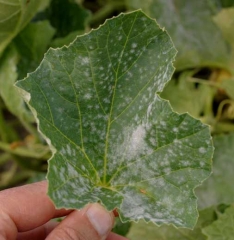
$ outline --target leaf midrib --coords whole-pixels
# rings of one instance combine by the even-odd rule
[[[115,98],[116,90],[117,83],[119,78],[118,79],[118,74],[121,61],[123,54],[125,50],[131,33],[137,17],[139,13],[138,11],[135,15],[134,21],[133,22],[128,34],[122,51],[121,52],[121,56],[118,65],[117,70],[115,72],[115,83],[112,97],[111,104],[110,114],[109,114],[107,126],[105,145],[104,159],[103,170],[104,170],[103,175],[103,184],[106,184],[107,170],[107,164],[108,160],[107,158],[109,142],[110,128],[112,122],[111,120],[113,111],[113,107]],[[108,49],[109,45],[109,36],[111,35],[108,35],[107,42],[107,48],[108,56],[111,64],[111,61]],[[109,28],[109,25],[108,26]],[[113,64],[112,65],[113,67]]]

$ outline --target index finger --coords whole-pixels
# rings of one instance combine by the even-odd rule
[[[16,228],[19,232],[23,231],[27,231],[35,228],[44,224],[53,218],[58,217],[64,216],[71,212],[71,210],[69,211],[64,209],[60,210],[55,209],[55,207],[53,203],[47,195],[47,181],[43,181],[41,182],[35,183],[23,186],[5,190],[0,193],[0,232],[4,230],[4,226],[8,225],[9,226],[13,224],[16,225],[11,227],[11,229]]]

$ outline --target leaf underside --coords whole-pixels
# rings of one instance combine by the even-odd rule
[[[38,120],[39,128],[51,146],[55,156],[49,161],[48,179],[49,183],[49,195],[58,208],[81,208],[91,202],[101,202],[109,211],[117,207],[122,221],[145,219],[157,224],[171,223],[177,226],[194,227],[197,218],[196,199],[193,190],[198,185],[210,174],[210,168],[213,149],[208,127],[186,114],[180,115],[172,111],[168,101],[162,99],[156,94],[162,91],[165,85],[169,80],[174,70],[172,63],[175,57],[176,51],[167,33],[159,28],[155,21],[149,18],[141,11],[137,11],[121,15],[108,21],[98,29],[76,39],[70,46],[55,50],[50,48],[38,69],[22,81],[18,82],[17,86],[23,89],[22,93]]]

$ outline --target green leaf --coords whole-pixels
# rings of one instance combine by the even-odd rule
[[[41,181],[46,180],[46,173],[40,172],[34,172],[33,176],[28,179],[27,182],[28,184],[37,182]]]
[[[233,29],[234,23],[234,8],[226,8],[228,9],[224,9],[217,14],[213,19],[214,21],[220,29],[222,33],[225,40],[230,44],[229,49],[230,54],[229,55],[229,67],[230,71],[234,76],[234,33]]]
[[[234,218],[234,206],[232,205],[231,207],[227,208],[224,214],[220,215],[217,221],[215,221],[210,225],[204,228],[202,231],[208,238],[207,240],[233,240],[234,232],[233,224]]]
[[[54,39],[51,44],[51,47],[56,48],[63,47],[64,45],[68,45],[67,46],[72,42],[73,42],[78,35],[82,35],[83,33],[83,31],[74,31],[72,32],[65,37],[57,38]]]
[[[4,53],[1,60],[0,65],[0,95],[2,98],[9,111],[20,119],[22,123],[29,122],[33,120],[32,116],[29,111],[25,108],[25,104],[21,96],[18,91],[14,86],[15,81],[20,77],[25,77],[28,70],[34,71],[42,59],[44,54],[45,53],[54,33],[54,29],[50,25],[48,21],[41,21],[43,22],[30,23],[14,40],[14,45],[16,46],[10,45],[9,48]]]
[[[27,24],[33,17],[37,12],[39,10],[49,1],[47,0],[42,0],[38,1],[34,0],[1,0],[0,5],[0,55],[6,47],[11,41]]]
[[[151,223],[146,224],[145,222],[141,221],[137,223],[133,223],[127,236],[130,240],[140,240],[144,239],[151,240],[207,240],[206,236],[202,233],[202,228],[208,225],[214,221],[215,219],[215,213],[213,208],[209,208],[199,212],[199,218],[194,230],[184,229],[179,229],[170,225],[170,226],[165,225],[158,227]]]
[[[174,70],[172,64],[176,51],[167,33],[159,28],[154,20],[150,19],[141,10],[127,14],[123,14],[108,21],[98,29],[76,39],[70,46],[56,50],[50,49],[38,69],[16,85],[25,90],[21,92],[32,109],[40,124],[40,130],[50,144],[54,154],[53,159],[49,163],[48,179],[49,183],[49,195],[57,207],[76,208],[81,208],[90,202],[100,201],[109,211],[117,207],[122,221],[143,219],[160,224],[169,222],[178,226],[193,227],[197,219],[196,200],[193,189],[198,185],[210,174],[211,159],[213,150],[208,127],[186,114],[180,115],[173,112],[168,102],[160,98],[156,93],[161,92],[164,86],[169,80]]]
[[[199,1],[176,0],[178,1],[152,0],[127,0],[130,9],[135,9],[140,8],[150,15],[151,17],[156,18],[161,26],[166,28],[170,35],[178,51],[176,62],[176,69],[179,70],[187,68],[210,66],[211,67],[220,67],[226,69],[229,58],[229,53],[228,46],[223,38],[221,32],[212,19],[213,15],[218,10],[214,8],[212,1],[205,0]]]
[[[226,8],[234,6],[234,1],[232,0],[217,0],[213,1],[216,2],[217,6],[220,8]]]
[[[88,19],[90,15],[90,12],[82,7],[82,6],[73,0],[51,0],[51,2],[50,6],[47,10],[47,16],[51,23],[53,27],[57,30],[56,35],[56,37],[60,37],[59,38],[67,36],[69,34],[74,31],[84,31],[86,27]]]
[[[220,85],[222,89],[224,89],[227,94],[230,98],[234,100],[234,78],[230,78],[232,79],[227,79],[223,81],[222,81]]]
[[[181,73],[181,74],[178,80],[173,79],[164,89],[160,96],[164,98],[169,100],[171,104],[173,109],[179,113],[187,112],[194,117],[198,118],[202,115],[206,116],[211,114],[212,110],[212,104],[214,93],[213,89],[209,86],[204,84],[195,85],[195,83],[191,81],[194,71],[185,71]]]
[[[16,81],[18,76],[17,71],[17,66],[16,68],[19,58],[19,57],[18,53],[15,48],[11,47],[4,52],[4,53],[2,58],[0,62],[0,95],[3,100],[9,111],[23,121],[31,121],[32,117],[29,111],[25,108],[25,104],[22,97],[14,86],[15,81]]]
[[[129,231],[130,227],[131,227],[131,223],[130,222],[122,223],[120,219],[118,218],[116,218],[115,221],[115,225],[113,229],[112,228],[112,232],[114,232],[122,236],[126,236]]]
[[[229,204],[234,202],[233,176],[234,160],[234,133],[226,135],[222,135],[214,137],[214,143],[215,149],[213,161],[213,172],[210,178],[205,181],[200,187],[196,189],[196,193],[198,197],[199,208],[205,208],[213,205],[217,205],[222,203]]]
[[[74,0],[76,3],[81,4],[82,4],[84,0]]]
[[[234,19],[234,8],[227,8],[229,9],[224,9],[221,11],[213,18],[215,22],[219,27],[221,30],[225,39],[227,40],[232,47],[234,47],[234,35],[233,31]]]
[[[28,25],[14,40],[14,42],[20,55],[20,60],[18,66],[17,65],[18,70],[19,78],[24,78],[28,72],[34,71],[40,62],[43,58],[45,52],[47,51],[53,36],[55,33],[55,29],[51,26],[49,22],[45,20],[46,21],[41,21],[33,23],[28,24]]]
[[[39,7],[38,12],[42,12],[46,10],[45,9],[49,7],[51,2],[51,0],[44,0],[39,2],[41,2],[40,5],[40,9]]]

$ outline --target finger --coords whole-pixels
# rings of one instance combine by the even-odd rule
[[[128,240],[128,239],[115,233],[113,233],[111,232],[106,239],[107,240]]]
[[[18,233],[17,240],[44,240],[55,227],[58,226],[59,223],[57,222],[53,222],[51,221],[44,225],[32,230],[25,232]]]
[[[47,240],[59,240],[63,239],[70,240],[80,240],[78,239],[87,240],[104,240],[109,234],[113,226],[114,222],[114,214],[106,210],[99,204],[95,203],[89,205],[85,208],[80,211],[74,211],[67,216],[58,226],[58,227],[53,230],[48,237]]]
[[[17,231],[22,232],[30,230],[40,226],[44,224],[54,217],[64,216],[71,212],[66,210],[56,210],[52,202],[46,194],[47,190],[47,181],[36,183],[23,186],[2,191],[0,194],[0,236],[10,236],[5,239],[14,239],[17,235]]]

